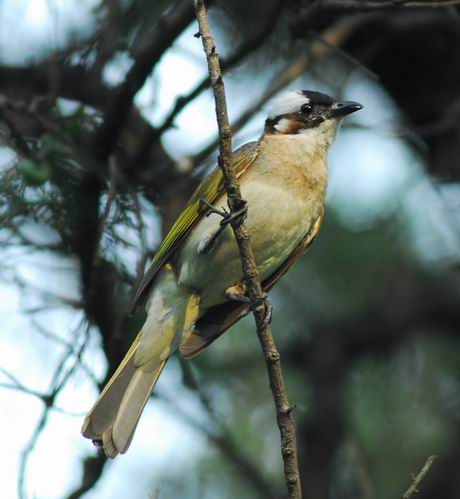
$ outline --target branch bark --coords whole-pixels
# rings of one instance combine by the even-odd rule
[[[417,488],[420,484],[429,471],[434,462],[437,457],[436,455],[432,455],[428,457],[428,458],[420,472],[415,476],[413,478],[411,485],[403,495],[403,499],[410,499],[414,494],[418,492]]]
[[[318,7],[322,9],[327,9],[342,11],[348,13],[352,13],[356,12],[363,13],[376,12],[386,10],[394,10],[402,8],[445,8],[451,6],[455,6],[460,4],[460,0],[363,0],[323,0]]]
[[[231,223],[240,252],[245,282],[256,324],[258,337],[261,344],[268,372],[270,385],[276,408],[277,421],[281,438],[281,449],[284,465],[284,474],[289,498],[301,499],[300,477],[298,467],[295,431],[291,414],[292,408],[289,404],[280,362],[280,356],[273,339],[270,325],[264,324],[265,312],[265,301],[249,239],[249,234],[245,223],[240,219]],[[227,193],[229,208],[232,213],[237,212],[245,206],[245,202],[242,198],[237,178],[233,170],[232,155],[232,136],[227,113],[224,85],[218,56],[208,23],[204,0],[195,0],[195,11],[199,26],[199,30],[207,60],[216,107],[216,113],[219,132],[219,165],[223,172],[224,184]]]

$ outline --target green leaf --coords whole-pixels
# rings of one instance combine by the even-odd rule
[[[45,162],[36,162],[30,159],[20,159],[17,164],[18,171],[24,176],[24,180],[27,184],[35,186],[39,186],[43,185],[47,181],[48,181],[51,175],[51,169],[49,164]]]

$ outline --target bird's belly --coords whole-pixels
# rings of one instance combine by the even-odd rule
[[[242,195],[248,204],[248,216],[246,222],[249,231],[251,244],[261,280],[268,278],[289,256],[305,235],[312,223],[318,216],[323,200],[321,195],[307,192],[303,197],[295,196],[274,183],[246,182],[242,187]],[[201,220],[190,235],[178,256],[179,270],[179,283],[198,291],[201,297],[202,308],[207,308],[225,301],[225,289],[242,280],[243,275],[239,251],[231,227],[227,227],[223,233],[219,236],[210,252],[204,255],[197,254],[198,245],[207,237],[218,229],[221,217],[215,213]],[[218,202],[218,208],[227,206],[227,200],[225,196]]]

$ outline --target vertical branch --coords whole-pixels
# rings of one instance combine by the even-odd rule
[[[300,480],[298,467],[295,431],[291,415],[291,407],[288,401],[280,361],[280,356],[273,339],[270,325],[265,323],[265,301],[253,253],[250,245],[247,227],[241,219],[237,219],[231,222],[240,252],[245,281],[256,323],[259,340],[261,344],[267,367],[270,385],[276,408],[277,421],[281,438],[281,448],[284,465],[285,480],[289,498],[301,498]],[[236,176],[233,169],[232,158],[232,137],[227,112],[224,87],[218,56],[209,28],[204,0],[195,0],[195,9],[204,50],[206,54],[216,108],[216,113],[219,132],[219,165],[222,170],[230,211],[234,213],[242,209],[246,204],[242,197]]]

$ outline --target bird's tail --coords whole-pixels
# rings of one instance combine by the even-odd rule
[[[142,411],[169,357],[177,347],[181,336],[193,327],[199,312],[199,300],[196,295],[178,286],[173,270],[166,266],[158,277],[156,284],[148,303],[147,320],[121,364],[104,389],[93,407],[85,419],[82,429],[83,435],[102,447],[106,455],[112,458],[127,451],[130,444]]]
[[[134,363],[135,354],[140,343],[141,334],[139,334],[121,364],[108,383],[85,419],[82,429],[82,434],[86,437],[92,439],[95,444],[101,446],[108,457],[113,458],[120,453],[125,453],[129,447],[139,419],[145,405],[165,365],[166,360],[160,361],[156,367],[146,372],[140,367],[136,367]]]

